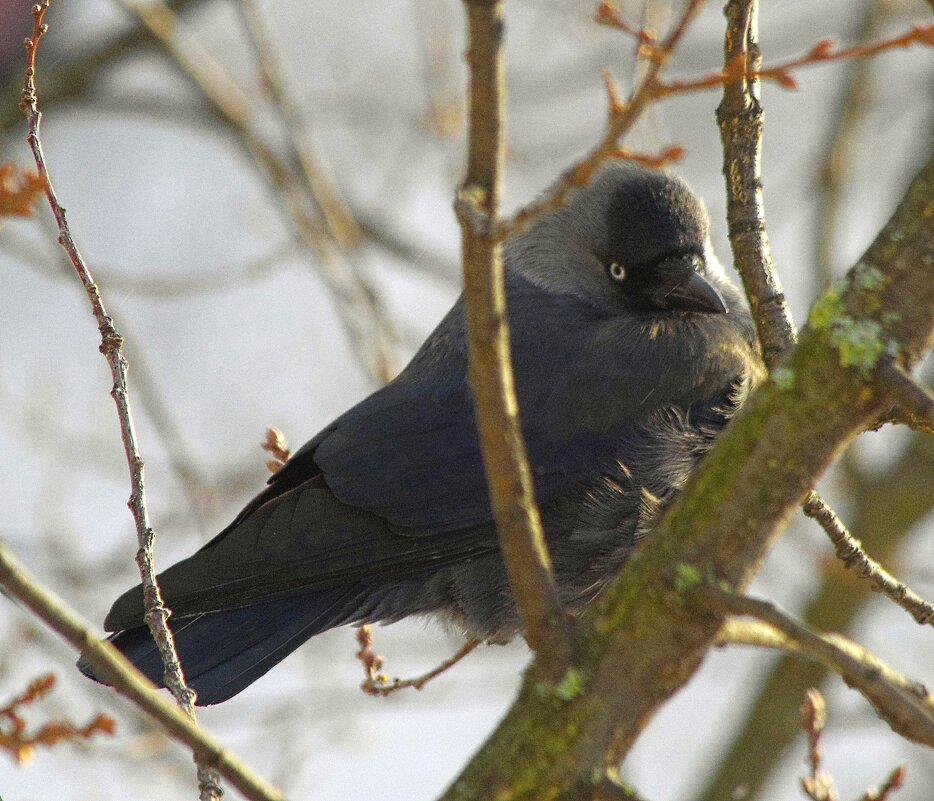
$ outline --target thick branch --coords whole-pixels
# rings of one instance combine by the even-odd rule
[[[575,684],[546,685],[537,663],[527,673],[518,701],[480,752],[443,798],[452,800],[465,797],[522,799],[592,797],[591,778],[623,756],[651,716],[693,673],[716,634],[720,619],[692,611],[671,587],[684,589],[699,581],[724,582],[741,592],[791,513],[840,448],[883,408],[886,394],[872,382],[871,357],[897,350],[905,368],[915,363],[934,339],[934,284],[921,266],[934,247],[934,160],[916,177],[896,212],[842,286],[818,299],[808,327],[784,364],[783,381],[765,383],[726,432],[653,533],[650,547],[640,548],[586,615]],[[867,347],[863,364],[852,363],[852,349],[861,340]],[[875,339],[846,340],[844,331],[873,332]]]
[[[470,125],[467,173],[455,205],[462,232],[470,382],[474,395],[478,427],[492,506],[504,558],[529,644],[541,663],[543,673],[557,680],[570,665],[571,649],[567,623],[558,598],[521,432],[510,355],[509,335],[506,317],[502,245],[495,236],[505,152],[503,129],[505,84],[502,45],[502,1],[465,0],[470,42],[467,57],[470,73]]]
[[[109,643],[101,641],[91,626],[80,618],[50,591],[46,589],[17,562],[4,544],[0,541],[0,585],[7,594],[21,602],[58,634],[77,649],[100,676],[142,710],[172,738],[186,745],[193,753],[198,762],[218,772],[248,798],[257,801],[284,801],[282,794],[259,777],[223,744],[197,725],[191,718],[159,692]]]
[[[704,791],[698,797],[704,801],[720,801],[741,785],[749,788],[749,797],[754,798],[766,782],[773,766],[800,733],[798,710],[801,698],[810,687],[819,687],[826,678],[826,671],[819,662],[799,660],[792,655],[781,659],[768,671],[755,703],[744,713],[745,721],[732,735],[732,740]],[[914,435],[898,462],[884,474],[856,472],[851,461],[843,461],[846,494],[854,500],[850,513],[854,530],[860,531],[864,547],[884,564],[896,562],[899,548],[913,529],[934,508],[934,484],[930,480],[930,466],[934,461],[934,437]],[[822,631],[847,632],[868,600],[873,585],[845,570],[842,562],[835,560],[824,563],[821,586],[809,600],[801,615],[809,624]],[[767,627],[752,621],[741,621],[745,624]]]

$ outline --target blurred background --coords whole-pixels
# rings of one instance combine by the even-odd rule
[[[220,530],[265,481],[264,428],[280,427],[294,449],[403,365],[459,293],[458,232],[451,205],[464,162],[465,35],[462,8],[452,0],[334,3],[288,0],[172,0],[177,25],[168,45],[152,38],[129,0],[53,3],[38,60],[45,154],[71,226],[125,343],[158,562],[165,568]],[[0,230],[0,532],[22,561],[86,617],[99,624],[116,594],[138,581],[127,475],[106,365],[84,293],[58,246],[45,203],[33,219],[6,222]],[[428,687],[382,699],[363,695],[353,629],[341,629],[316,638],[239,697],[199,718],[293,798],[429,801],[445,788],[509,706],[528,655],[524,643],[480,649]],[[934,59],[929,49],[889,51],[870,62],[837,62],[798,71],[799,92],[765,86],[764,190],[772,249],[798,325],[819,288],[854,262],[886,220],[934,141]],[[934,756],[892,734],[861,697],[811,665],[735,648],[712,652],[688,687],[651,723],[622,770],[644,796],[662,801],[798,800],[805,751],[796,720],[805,687],[821,686],[830,704],[826,762],[846,799],[856,799],[902,761],[910,767],[900,801],[934,798]],[[192,761],[117,696],[77,675],[73,653],[12,603],[0,601],[0,705],[48,669],[60,678],[57,691],[28,712],[34,723],[62,714],[82,723],[99,710],[118,717],[117,736],[40,752],[22,767],[0,752],[0,796],[6,801],[196,798]],[[638,71],[630,38],[593,24],[594,1],[510,0],[507,4],[508,126],[507,210],[527,202],[596,141],[606,124],[605,65],[627,90]],[[924,596],[934,596],[934,444],[892,427],[860,437],[820,487],[873,556]],[[934,639],[905,613],[844,573],[817,525],[797,516],[751,588],[825,628],[846,632],[912,677],[933,681]],[[823,35],[851,44],[930,21],[930,6],[919,0],[783,0],[763,4],[760,23],[766,64],[800,54]],[[717,252],[728,263],[716,91],[673,98],[651,108],[625,143],[633,149],[687,148],[679,169],[708,201]],[[0,0],[0,160],[31,165],[19,103],[30,2]],[[373,630],[389,675],[408,676],[428,669],[458,648],[458,641],[431,624],[407,623]],[[724,22],[718,3],[704,9],[669,68],[669,77],[695,76],[719,66]],[[681,4],[635,0],[622,4],[627,19],[664,30]]]

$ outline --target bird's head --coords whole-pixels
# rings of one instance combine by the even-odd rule
[[[708,218],[704,206],[682,179],[670,173],[649,170],[627,163],[612,163],[604,167],[589,185],[573,191],[564,206],[544,213],[525,231],[506,242],[507,262],[535,283],[550,291],[574,295],[611,312],[625,310],[652,314],[682,312],[718,314],[729,311],[723,295],[731,289],[710,247]]]

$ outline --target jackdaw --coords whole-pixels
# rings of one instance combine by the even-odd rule
[[[578,613],[604,587],[669,504],[763,373],[752,323],[741,296],[712,254],[705,208],[680,177],[623,163],[605,165],[589,186],[573,190],[564,206],[547,211],[505,243],[505,280],[513,366],[522,428],[559,594],[569,613]],[[397,378],[346,412],[296,452],[231,524],[195,554],[163,572],[159,579],[184,672],[201,706],[221,702],[243,690],[312,636],[338,625],[396,621],[414,615],[436,615],[470,638],[505,641],[522,631],[494,528],[468,382],[463,299],[459,299]],[[163,667],[143,617],[143,592],[139,586],[118,597],[104,623],[113,643],[153,681],[162,684]]]

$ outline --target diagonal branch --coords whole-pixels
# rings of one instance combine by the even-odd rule
[[[926,601],[889,573],[863,551],[860,542],[853,537],[833,510],[815,493],[811,492],[803,506],[804,514],[817,521],[829,536],[835,547],[837,556],[846,567],[853,570],[859,577],[868,579],[876,590],[884,594],[911,614],[919,624],[934,625],[934,605]]]
[[[690,589],[689,599],[697,605],[720,614],[750,616],[776,629],[800,652],[817,660],[840,675],[848,685],[859,691],[873,706],[882,719],[896,732],[910,740],[934,747],[934,698],[922,685],[903,676],[867,650],[845,637],[818,633],[803,623],[786,614],[771,602],[740,595],[717,587],[702,584]]]
[[[505,153],[503,127],[505,83],[502,43],[503,0],[464,0],[469,30],[469,144],[467,172],[454,204],[462,231],[466,315],[469,352],[469,374],[493,512],[500,538],[500,545],[530,647],[539,659],[544,673],[555,681],[567,670],[571,660],[571,643],[568,624],[559,601],[521,432],[510,357],[509,333],[506,316],[502,244],[495,235]]]
[[[95,631],[34,577],[27,573],[0,540],[0,586],[8,595],[22,603],[53,630],[78,650],[99,675],[130,700],[174,739],[186,745],[199,762],[215,770],[252,801],[284,801],[282,794],[257,775],[232,752],[212,735],[202,729],[185,713],[154,688],[123,655],[107,642],[99,640]]]
[[[745,587],[792,512],[841,447],[879,413],[887,401],[886,392],[874,383],[871,370],[850,362],[834,330],[837,324],[874,331],[885,347],[898,348],[906,369],[917,362],[934,340],[934,283],[920,266],[934,247],[934,163],[932,159],[915,178],[896,212],[842,284],[816,302],[810,325],[783,364],[788,382],[766,381],[726,431],[653,532],[651,546],[639,549],[584,617],[576,666],[576,683],[546,684],[536,662],[527,673],[517,701],[479,753],[443,796],[446,801],[467,797],[525,799],[563,799],[594,797],[592,778],[625,755],[654,712],[691,677],[722,623],[718,616],[699,614],[686,603],[684,594],[693,584],[725,582],[738,593]]]
[[[759,78],[761,55],[758,42],[758,0],[730,0],[726,7],[728,23],[724,57],[727,64],[741,63],[745,80],[725,84],[723,100],[717,111],[724,153],[724,173],[727,185],[727,216],[735,266],[742,278],[753,314],[766,365],[772,370],[797,340],[796,328],[783,294],[779,277],[772,258],[766,230],[761,175],[761,154],[763,114],[759,99]],[[888,359],[881,359],[881,342],[867,347],[862,337],[869,332],[831,322],[829,328],[839,347],[842,360],[856,363],[865,357],[875,370],[876,383],[906,407],[903,413],[921,427],[932,414],[931,398]],[[863,577],[872,576],[876,587],[888,587],[886,594],[899,600],[920,622],[929,618],[928,605],[873,563],[877,569],[858,572]],[[812,491],[804,511],[813,518],[819,508],[825,521],[831,516],[842,529],[842,524],[827,503]],[[861,552],[858,557],[865,567],[872,561]],[[878,45],[864,48],[868,54],[877,51]],[[872,282],[873,274],[867,269],[865,280]],[[859,550],[847,547],[848,555]]]
[[[605,72],[609,98],[609,114],[606,129],[601,139],[587,154],[564,171],[558,180],[546,193],[514,213],[512,217],[498,222],[495,228],[497,238],[501,239],[522,228],[543,211],[563,205],[573,188],[587,184],[602,163],[609,158],[631,156],[628,152],[620,149],[619,142],[649,105],[657,98],[662,84],[661,75],[666,64],[680,43],[687,29],[703,5],[703,0],[688,0],[670,32],[661,42],[650,47],[648,65],[642,78],[627,100],[623,101],[616,87]],[[610,11],[601,4],[596,20],[605,23],[601,15]]]
[[[350,267],[326,224],[315,215],[310,207],[318,202],[314,188],[310,190],[303,177],[255,132],[251,119],[252,106],[246,94],[194,37],[184,35],[173,12],[163,0],[147,3],[140,0],[118,0],[140,19],[167,55],[208,104],[217,117],[237,138],[254,159],[288,214],[302,244],[314,256],[319,275],[335,299],[337,311],[350,340],[373,376],[382,383],[388,380],[393,372],[388,344],[396,338],[383,308],[370,284]]]
[[[891,398],[895,403],[893,422],[901,422],[913,429],[928,434],[934,434],[934,396],[904,371],[892,362],[883,363],[877,372],[879,381],[889,390]]]

